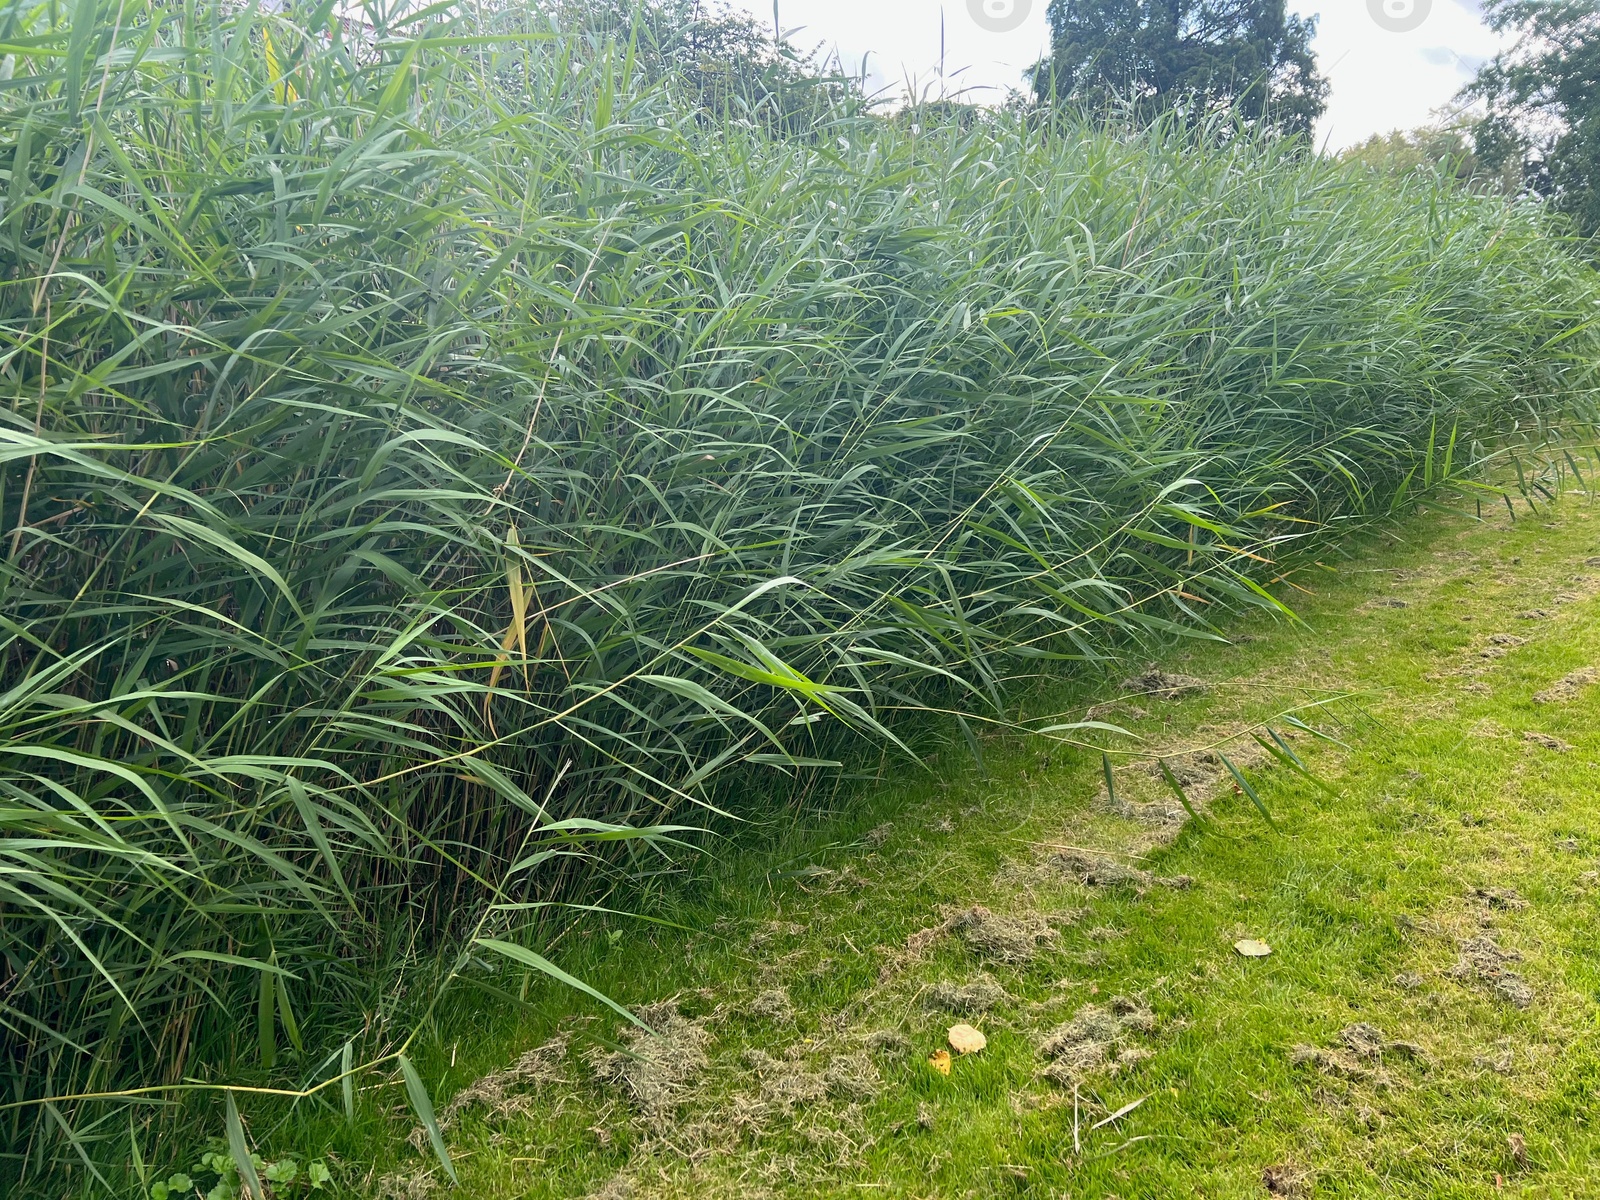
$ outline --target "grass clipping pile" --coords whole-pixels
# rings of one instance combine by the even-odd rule
[[[1068,1021],[1055,1028],[1039,1044],[1039,1053],[1050,1062],[1043,1072],[1046,1079],[1068,1086],[1080,1083],[1092,1073],[1114,1073],[1151,1057],[1153,1052],[1136,1039],[1156,1033],[1157,1019],[1144,999],[1117,996],[1106,1006],[1086,1004]]]
[[[607,1053],[599,1049],[591,1050],[590,1059],[596,1078],[621,1089],[649,1128],[664,1131],[692,1088],[709,1065],[706,1048],[713,1039],[704,1022],[690,1019],[681,1014],[676,999],[649,1005],[638,1014],[651,1031],[631,1027],[623,1033],[624,1049]]]

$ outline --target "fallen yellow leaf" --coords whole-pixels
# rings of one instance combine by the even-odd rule
[[[950,1075],[952,1059],[949,1051],[941,1049],[931,1054],[928,1060],[933,1069],[946,1076]]]
[[[1255,939],[1242,939],[1234,943],[1234,948],[1240,955],[1248,957],[1265,957],[1271,954],[1271,947],[1263,941]]]
[[[984,1049],[988,1043],[984,1034],[972,1026],[964,1023],[951,1026],[948,1031],[948,1040],[951,1047],[959,1054],[975,1053]]]

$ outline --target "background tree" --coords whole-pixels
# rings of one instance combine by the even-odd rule
[[[1486,161],[1519,169],[1526,187],[1548,197],[1573,217],[1580,231],[1589,237],[1600,233],[1600,0],[1484,0],[1487,24],[1498,32],[1514,31],[1519,37],[1513,47],[1487,63],[1462,95],[1485,102],[1487,111],[1474,131],[1478,154]]]
[[[1311,45],[1317,20],[1288,14],[1285,0],[1051,0],[1047,11],[1052,33],[1051,55],[1034,70],[1034,85],[1041,99],[1095,104],[1127,102],[1143,117],[1173,108],[1202,113],[1232,107],[1251,122],[1264,123],[1286,132],[1308,133],[1325,108],[1327,83],[1317,72]]]
[[[809,114],[858,90],[857,81],[836,69],[837,65],[800,50],[767,25],[722,0],[714,4],[707,0],[533,0],[532,6],[563,32],[576,34],[593,49],[606,44],[632,47],[635,68],[646,80],[667,82],[706,114],[756,117],[798,133],[807,130]]]
[[[1365,141],[1342,151],[1339,156],[1342,161],[1394,176],[1443,172],[1476,191],[1513,193],[1521,187],[1520,174],[1515,166],[1505,166],[1503,157],[1488,162],[1478,153],[1474,136],[1474,121],[1471,117],[1407,131],[1395,130],[1386,135],[1375,134]]]

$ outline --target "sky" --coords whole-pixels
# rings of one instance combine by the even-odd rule
[[[1319,141],[1334,151],[1376,134],[1429,124],[1436,110],[1455,110],[1455,93],[1498,48],[1497,38],[1479,21],[1477,0],[1289,0],[1293,10],[1320,18],[1315,48],[1320,68],[1332,84],[1328,109],[1317,130]],[[909,81],[934,97],[940,94],[939,71],[942,21],[946,93],[981,102],[1003,100],[1008,88],[1022,87],[1022,72],[1042,55],[1049,43],[1044,0],[778,0],[777,19],[796,45],[838,53],[848,71],[859,72],[865,59],[870,86],[901,95]],[[1400,32],[1382,27],[1369,10],[1370,3],[1409,13],[1413,29]],[[770,0],[732,0],[767,22],[774,20]],[[968,8],[982,12],[990,25],[1014,25],[1006,31],[984,28]]]

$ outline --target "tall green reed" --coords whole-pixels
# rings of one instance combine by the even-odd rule
[[[726,780],[827,769],[844,735],[895,744],[904,712],[995,718],[1018,680],[1109,656],[1132,639],[1206,630],[1212,612],[1252,605],[1275,611],[1276,561],[1305,539],[1379,516],[1471,465],[1466,449],[1524,418],[1587,409],[1594,397],[1596,279],[1565,252],[1540,210],[1418,180],[1377,180],[1220,125],[1125,132],[1087,117],[998,114],[937,128],[875,115],[838,89],[716,93],[644,71],[633,48],[563,31],[537,14],[335,17],[331,3],[286,17],[215,4],[80,0],[0,8],[0,259],[0,537],[0,1040],[9,1172],[124,1151],[128,1134],[90,1094],[201,1081],[330,1079],[346,1043],[372,1058],[404,1048],[387,973],[408,956],[466,945],[457,970],[506,949],[529,915],[615,870],[643,869],[685,829],[736,804]]]

